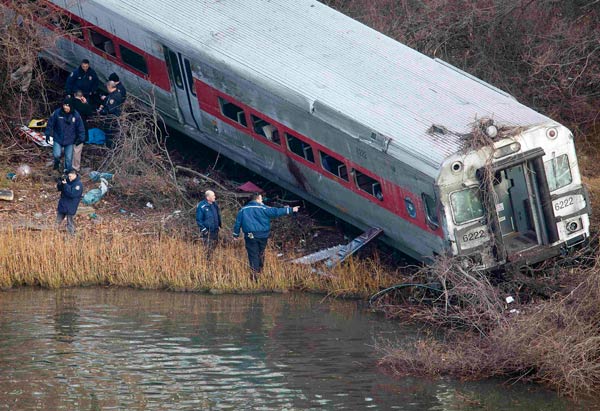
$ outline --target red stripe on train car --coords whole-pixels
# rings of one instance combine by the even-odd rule
[[[43,5],[56,13],[60,13],[79,24],[84,35],[83,39],[68,33],[64,38],[84,48],[122,68],[131,72],[139,77],[144,79],[156,86],[170,93],[171,89],[167,66],[165,61],[152,55],[123,39],[105,30],[74,14],[67,10],[45,0]],[[125,47],[144,57],[146,63],[148,74],[144,73],[122,61],[121,54],[120,45]],[[94,46],[90,37],[90,29],[95,31],[108,38],[113,42],[115,54],[114,56]],[[56,32],[63,32],[62,28],[50,23],[48,19],[45,21],[39,17],[34,16],[35,21],[47,28]],[[8,4],[7,0],[2,0],[3,3]]]
[[[337,182],[353,192],[367,199],[375,205],[384,208],[416,226],[443,239],[442,228],[433,229],[427,224],[424,206],[420,196],[413,193],[408,190],[380,177],[357,164],[335,153],[313,140],[291,129],[251,107],[195,78],[194,82],[201,110],[216,117],[239,130],[251,136],[266,145],[275,150],[283,152],[290,158]],[[380,182],[384,198],[383,202],[363,191],[354,184],[350,175],[350,169],[354,169]],[[346,181],[326,171],[319,166],[320,161],[316,150],[332,156],[346,164],[350,181]],[[269,122],[279,130],[281,145],[276,144],[255,133],[253,129],[250,114],[253,114]],[[313,149],[314,163],[299,156],[289,150],[285,138],[286,132],[311,145]],[[247,127],[223,115],[221,111],[218,99],[220,97],[237,105],[245,111]],[[407,210],[406,200],[410,201],[414,207],[416,214],[413,218]]]

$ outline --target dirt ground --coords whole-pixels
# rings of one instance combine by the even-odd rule
[[[182,175],[177,179],[188,197],[187,201],[180,201],[178,205],[154,203],[142,195],[123,196],[114,190],[110,181],[108,193],[97,203],[90,205],[80,204],[76,218],[77,230],[104,233],[145,233],[149,234],[170,233],[194,241],[198,239],[195,218],[195,206],[202,198],[204,190],[215,187],[212,183],[192,175]],[[14,143],[0,150],[0,188],[14,191],[14,201],[0,201],[0,226],[3,230],[10,226],[22,229],[37,230],[55,229],[56,209],[60,194],[56,188],[56,179],[61,175],[52,169],[51,148],[36,146],[33,142],[15,137]],[[268,196],[273,206],[301,204],[301,212],[292,218],[273,220],[272,243],[276,246],[294,250],[295,254],[301,255],[350,241],[349,235],[356,233],[345,234],[342,225],[336,223],[335,219],[314,207],[298,199],[286,199],[289,195],[278,188],[268,187]],[[229,242],[236,212],[248,199],[244,192],[235,190],[236,182],[227,180],[223,174],[215,171],[209,175],[230,192],[215,188],[225,222],[220,236],[224,242]],[[107,155],[107,150],[102,147],[85,145],[80,176],[84,187],[84,193],[99,187],[99,183],[91,180],[89,174],[102,156]],[[174,156],[182,165],[193,167],[189,160],[178,156],[175,151]],[[28,165],[31,171],[28,175],[19,173],[19,166]],[[60,229],[65,230],[64,221]]]

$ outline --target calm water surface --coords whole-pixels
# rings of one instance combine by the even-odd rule
[[[382,373],[375,364],[379,354],[376,347],[387,341],[408,343],[417,337],[418,331],[369,313],[358,302],[326,300],[316,296],[294,294],[241,296],[214,296],[195,294],[93,288],[50,291],[28,289],[0,292],[0,410],[292,410],[315,409],[482,410],[554,410],[591,409],[570,403],[547,391],[519,384],[511,386],[499,381],[465,384],[451,380],[393,379]]]

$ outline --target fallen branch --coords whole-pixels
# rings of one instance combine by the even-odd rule
[[[240,198],[245,198],[249,197],[252,193],[236,193],[232,191],[217,181],[211,178],[206,175],[189,168],[181,166],[175,166],[176,170],[183,171],[197,176],[217,186],[224,191],[220,194],[226,194],[233,197]]]

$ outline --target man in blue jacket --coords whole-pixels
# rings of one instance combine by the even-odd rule
[[[88,59],[83,59],[79,67],[72,72],[67,79],[66,84],[66,92],[68,96],[72,96],[77,90],[81,90],[88,101],[94,102],[95,95],[99,85],[99,80],[97,74],[94,69],[90,67],[90,63]]]
[[[106,83],[107,91],[110,93],[104,98],[103,103],[99,106],[97,111],[100,116],[103,116],[102,128],[106,136],[106,141],[105,143],[108,148],[113,148],[114,139],[119,130],[119,126],[118,117],[121,115],[123,100],[122,94],[118,91],[114,81],[109,81]]]
[[[257,280],[258,273],[260,273],[264,264],[264,253],[270,233],[270,220],[274,218],[298,212],[299,206],[276,208],[267,206],[263,204],[263,199],[261,194],[255,193],[249,203],[240,210],[237,216],[233,230],[233,234],[234,238],[238,238],[240,234],[240,228],[243,230],[249,263],[252,270],[251,277],[253,281]]]
[[[54,169],[58,171],[63,148],[65,155],[65,170],[70,170],[72,166],[74,145],[81,144],[85,141],[85,131],[82,119],[78,112],[71,107],[71,100],[67,99],[63,102],[62,106],[54,111],[48,120],[47,127],[45,132],[46,142],[50,144],[50,138],[53,138],[53,147]]]
[[[119,77],[116,73],[115,74],[114,72],[109,75],[108,79],[109,81],[113,81],[116,87],[117,91],[121,94],[123,102],[124,101],[126,100],[127,93],[126,90]]]
[[[57,183],[57,190],[61,192],[60,198],[58,203],[56,225],[58,226],[66,217],[67,221],[67,230],[71,235],[75,235],[75,230],[74,217],[83,194],[83,186],[79,177],[75,170],[69,170],[66,176],[63,176],[61,180]]]
[[[219,230],[221,226],[221,216],[219,207],[216,201],[216,196],[214,192],[208,189],[205,193],[205,199],[198,204],[196,212],[196,221],[200,231],[201,238],[207,250],[207,255],[209,259],[218,242],[219,236]]]

